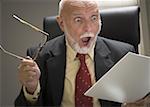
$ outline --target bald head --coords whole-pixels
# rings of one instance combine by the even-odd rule
[[[63,13],[68,12],[66,11],[73,7],[80,7],[78,8],[87,7],[94,7],[92,6],[99,8],[99,4],[98,0],[61,0],[59,4],[59,15],[61,15]]]

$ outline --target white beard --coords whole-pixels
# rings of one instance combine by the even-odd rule
[[[93,40],[90,41],[90,43],[87,43],[90,45],[87,47],[81,47],[83,48],[80,47],[78,42],[77,42],[72,46],[77,53],[83,54],[87,54],[93,47],[93,45],[94,45],[97,38],[97,36],[95,36]]]
[[[69,35],[67,34],[69,33],[65,32],[66,37],[69,42],[70,40],[70,44],[73,49],[78,53],[82,54],[86,54],[92,49],[94,44],[95,44],[97,37],[96,35],[93,40],[90,41],[90,43],[87,43],[90,45],[87,47],[80,47],[79,43],[77,42]]]
[[[75,41],[75,39],[71,36],[70,35],[67,28],[65,26],[64,29],[65,32],[64,32],[66,36],[67,41],[71,44],[68,44],[78,53],[83,54],[87,54],[93,47],[94,46],[97,39],[98,34],[101,30],[101,20],[100,22],[100,26],[98,31],[95,37],[94,36],[94,34],[90,32],[86,32],[82,35],[81,36],[80,38],[85,37],[93,37],[95,38],[94,39],[89,41],[88,46],[84,47],[80,47],[79,43],[77,42],[79,41]]]

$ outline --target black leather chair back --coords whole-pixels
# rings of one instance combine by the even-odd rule
[[[140,10],[138,6],[132,6],[128,7],[125,7],[109,9],[105,9],[100,11],[102,22],[102,29],[99,35],[100,36],[116,40],[125,42],[131,44],[135,47],[137,54],[138,52],[138,45],[140,42],[140,33],[139,18],[139,14]],[[48,40],[52,39],[63,34],[63,33],[59,27],[58,23],[56,21],[56,16],[48,16],[50,17],[45,17],[43,23],[43,30],[51,35],[48,38]]]

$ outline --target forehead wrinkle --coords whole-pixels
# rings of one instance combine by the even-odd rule
[[[73,10],[75,8],[80,8],[78,9],[83,8],[81,9],[86,8],[88,9],[89,7],[89,9],[94,7],[95,8],[99,9],[98,8],[98,3],[94,0],[64,0],[63,6],[64,4],[62,11],[62,13],[67,13],[69,11]]]
[[[98,7],[97,3],[96,2],[92,0],[68,0],[68,3],[70,1],[69,5],[70,3],[70,6],[81,7]]]
[[[74,1],[70,3],[71,6],[82,7],[88,7],[93,6],[93,2],[92,5],[90,2],[84,1],[79,1],[81,2],[77,1]]]
[[[87,15],[87,11],[89,15],[96,14],[98,13],[98,10],[95,10],[91,12],[90,11],[85,9],[85,12],[84,13],[79,11],[75,11],[71,13],[73,17],[74,16],[81,16],[85,14],[86,13]]]

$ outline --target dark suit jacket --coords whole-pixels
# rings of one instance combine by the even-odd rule
[[[42,51],[36,61],[38,64],[40,68],[41,72],[40,85],[41,83],[41,90],[40,95],[36,104],[34,105],[43,106],[60,106],[62,100],[64,88],[64,83],[66,64],[66,54],[65,37],[61,36],[49,41],[48,41],[46,45],[43,47]],[[95,71],[96,81],[102,77],[112,66],[128,52],[130,51],[134,51],[132,46],[128,44],[107,39],[106,38],[98,37],[96,42],[96,46],[94,50],[95,51],[94,55],[95,65]],[[20,94],[15,101],[15,105],[18,106],[26,106],[31,104],[25,99],[25,98],[23,94],[22,89],[20,93]],[[120,104],[115,102],[100,100],[102,107],[115,107],[120,106]],[[28,51],[28,55],[32,55],[35,50],[35,48]]]

